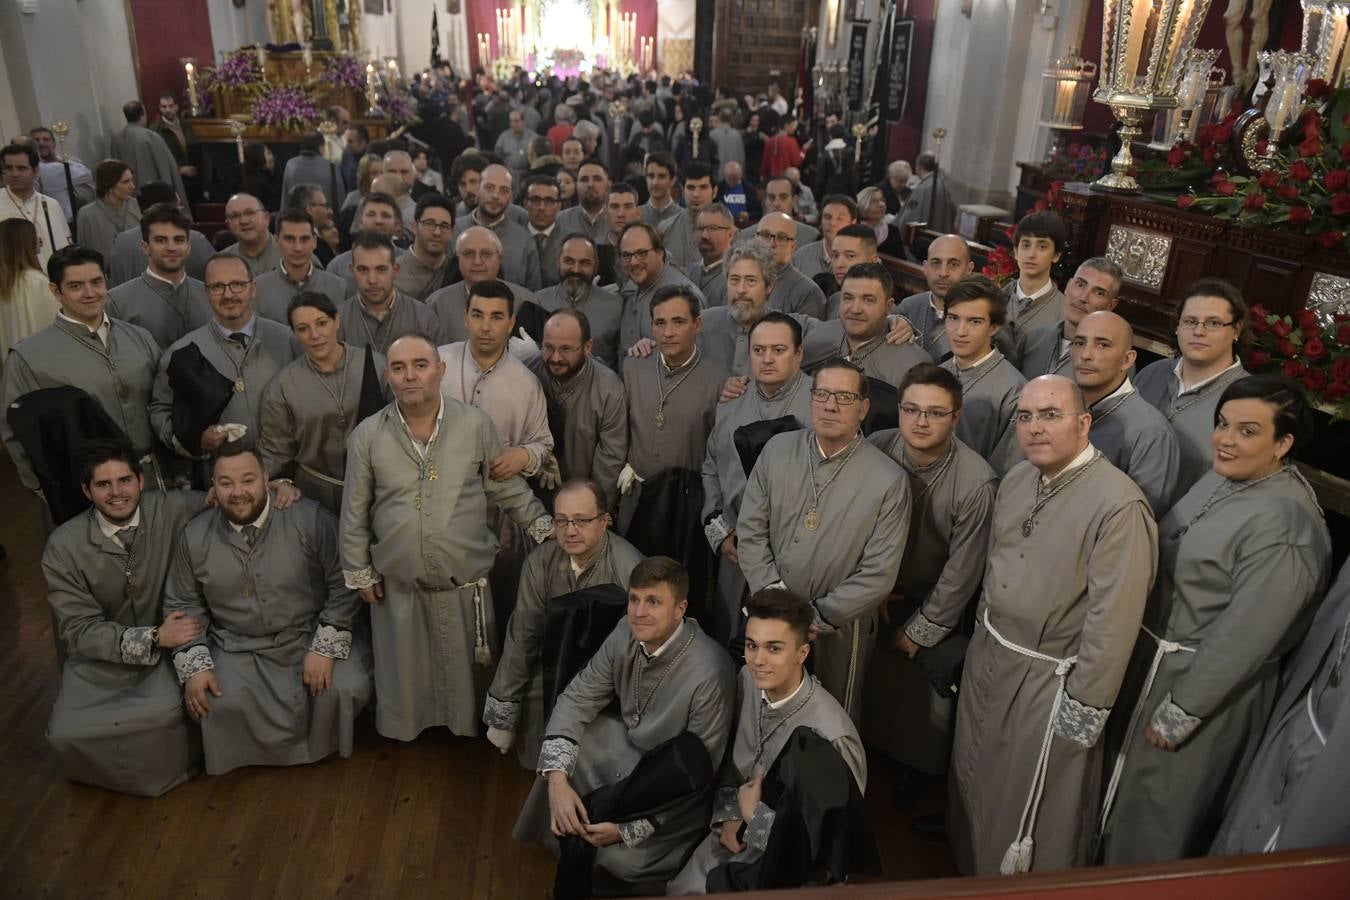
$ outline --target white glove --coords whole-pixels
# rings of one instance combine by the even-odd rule
[[[556,490],[562,483],[560,469],[556,459],[550,455],[544,465],[540,467],[537,477],[540,485],[544,490]]]
[[[504,730],[489,726],[487,730],[487,738],[502,754],[506,754],[512,746],[514,741],[514,732]]]
[[[527,362],[533,359],[541,357],[540,347],[522,325],[516,335],[510,337],[508,341],[508,350],[512,356],[523,362]]]
[[[618,484],[621,494],[627,495],[631,490],[635,483],[642,483],[644,479],[641,478],[631,466],[631,464],[626,463],[618,478]]]
[[[226,441],[241,441],[247,433],[248,429],[246,425],[234,423],[226,423],[215,426],[219,431],[226,433]]]

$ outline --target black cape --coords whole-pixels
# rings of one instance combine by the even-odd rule
[[[234,388],[234,382],[219,372],[203,355],[196,343],[188,343],[172,353],[167,369],[167,375],[173,395],[172,426],[174,435],[191,456],[198,457],[202,455],[201,436],[206,428],[219,422],[219,417],[230,401]]]
[[[546,625],[541,657],[544,686],[544,720],[548,721],[556,701],[575,675],[585,666],[626,613],[627,592],[616,584],[603,584],[580,589],[549,600],[546,605]]]
[[[733,443],[742,465],[743,472],[748,477],[768,441],[773,437],[782,433],[801,430],[804,425],[794,416],[789,415],[781,417],[753,422],[739,427],[733,432]]]
[[[368,345],[364,351],[364,356],[361,389],[358,407],[357,418],[358,423],[383,409],[387,404],[384,392],[380,385],[379,376],[375,366],[373,349]]]
[[[681,468],[672,468],[661,471],[643,482],[639,499],[625,536],[644,556],[665,555],[681,562],[689,573],[688,615],[696,619],[704,618],[708,585],[712,567],[712,555],[705,536],[701,515],[704,495],[700,472]]]
[[[897,387],[879,379],[868,376],[870,409],[861,426],[864,435],[869,435],[876,431],[899,427],[899,395]]]

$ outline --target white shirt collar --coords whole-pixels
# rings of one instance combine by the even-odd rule
[[[1053,477],[1057,478],[1073,470],[1084,466],[1094,458],[1096,451],[1094,446],[1089,442],[1064,468]],[[1042,486],[1046,485],[1053,479],[1042,474],[1041,479]]]
[[[1028,294],[1023,291],[1019,280],[1017,281],[1015,290],[1017,298],[1022,301],[1033,301],[1045,296],[1054,290],[1055,286],[1053,278],[1047,278],[1046,283],[1033,294]]]
[[[962,366],[958,361],[957,368],[964,370],[969,370],[977,367],[989,360],[997,350],[997,348],[992,348],[989,352],[974,363],[969,366]]]
[[[672,645],[681,634],[684,626],[684,621],[682,618],[677,627],[663,644],[654,651],[648,653],[645,643],[639,642],[642,649],[649,659],[654,659],[658,657]]]
[[[86,324],[67,315],[61,310],[57,312],[59,318],[71,324],[85,329],[91,334],[95,335],[106,347],[110,330],[110,319],[104,311],[101,324],[96,328],[89,328]]]
[[[1098,401],[1098,404],[1134,393],[1134,389],[1130,379],[1127,374],[1127,376],[1119,387],[1110,394]]]
[[[1212,376],[1194,384],[1186,386],[1182,378],[1182,367],[1185,360],[1179,359],[1174,369],[1174,373],[1181,386],[1180,395],[1187,394],[1201,389],[1220,377],[1236,368],[1240,367],[1241,361],[1237,359],[1228,367]]]
[[[253,522],[247,523],[237,523],[229,521],[230,527],[237,533],[241,533],[246,526],[251,525],[255,526],[260,529],[265,525],[270,515],[270,489],[265,500],[264,508]]]
[[[817,435],[812,431],[812,437],[816,444],[818,451],[824,460],[828,460],[845,452],[860,436],[856,434],[844,447],[832,454],[827,454],[820,443]]]
[[[778,701],[772,701],[768,699],[766,692],[761,691],[761,698],[768,709],[775,710],[787,704],[799,694],[805,685],[807,680],[810,676],[803,668],[802,677],[797,687],[792,693]]]
[[[116,533],[122,529],[132,527],[139,527],[140,519],[139,504],[130,519],[126,522],[121,524],[113,523],[99,510],[95,508],[95,518],[101,532],[104,536],[117,542],[120,546],[124,546]]]
[[[283,263],[279,263],[277,269],[282,277],[293,284],[302,285],[306,284],[312,277],[314,272],[314,261],[311,256],[305,276],[298,281],[293,281],[287,272]]]
[[[528,225],[531,236],[543,234],[546,238],[550,237],[556,227],[556,221],[546,229],[537,229],[532,224]]]
[[[430,437],[426,443],[419,441],[413,433],[402,413],[401,409],[396,402],[395,407],[400,420],[414,447],[422,458],[425,459],[428,447],[435,442],[442,424],[445,408],[445,404],[443,395],[438,395],[440,402],[435,423]]]
[[[180,285],[186,280],[187,276],[185,269],[179,271],[179,277],[177,281],[171,281],[155,273],[151,268],[147,267],[145,274],[149,277],[159,281],[172,287],[176,287]]]

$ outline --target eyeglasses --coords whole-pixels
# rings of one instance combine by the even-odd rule
[[[862,399],[860,394],[850,391],[832,391],[814,387],[810,392],[811,400],[817,403],[826,404],[832,397],[838,406],[843,407],[851,406]]]
[[[330,208],[330,204],[324,200],[313,201],[305,205],[309,208],[317,207],[326,209]]]
[[[532,205],[552,205],[560,203],[560,198],[548,197],[531,196],[526,198],[526,203]]]
[[[571,518],[554,516],[553,523],[555,529],[563,531],[570,527],[574,526],[580,528],[584,527],[593,523],[604,516],[604,512],[595,516],[587,517],[575,517]]]
[[[953,410],[931,409],[924,409],[912,404],[902,404],[899,408],[901,413],[908,418],[920,418],[924,420],[942,421],[953,415]]]
[[[1179,326],[1182,330],[1193,331],[1199,328],[1206,332],[1214,332],[1235,324],[1234,321],[1225,321],[1215,318],[1210,318],[1202,320],[1192,316],[1188,316],[1179,319]]]
[[[1050,426],[1072,417],[1071,414],[1055,410],[1047,410],[1039,413],[1025,412],[1017,412],[1010,419],[1011,423],[1018,426],[1027,426],[1033,422],[1041,422]]]
[[[440,222],[428,219],[424,219],[415,223],[420,227],[433,232],[444,233],[452,232],[454,228],[453,223]]]
[[[643,262],[652,251],[653,253],[654,248],[647,248],[630,252],[626,251],[620,252],[619,256],[622,262],[627,263],[633,261]]]
[[[240,211],[232,213],[227,213],[225,217],[227,221],[233,222],[238,221],[246,217],[256,216],[266,211],[257,207],[252,209]]]
[[[756,232],[756,238],[774,245],[785,244],[795,240],[795,235],[767,232]]]
[[[699,233],[711,232],[727,230],[731,230],[731,226],[717,225],[698,225],[695,230]]]
[[[231,294],[238,295],[244,293],[251,283],[251,281],[231,281],[222,283],[209,283],[205,284],[205,290],[209,295],[219,296],[225,293],[227,288]]]

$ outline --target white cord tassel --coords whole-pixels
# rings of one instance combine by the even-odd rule
[[[475,621],[475,637],[474,658],[477,665],[486,667],[492,665],[492,652],[486,641],[485,628],[485,615],[483,595],[483,591],[487,584],[486,578],[481,578],[474,584],[473,598]]]

